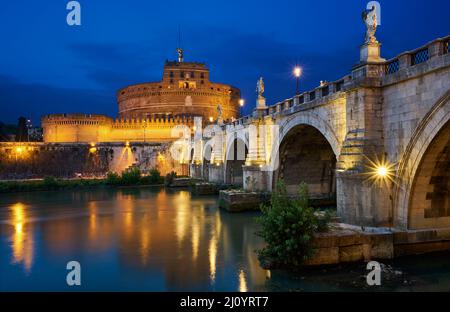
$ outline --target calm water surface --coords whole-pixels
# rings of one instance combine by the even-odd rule
[[[270,272],[260,268],[254,250],[262,246],[262,241],[254,234],[257,229],[255,213],[229,214],[218,209],[216,197],[195,197],[183,190],[169,191],[158,188],[151,189],[134,188],[115,190],[99,189],[95,190],[5,194],[0,195],[0,291],[169,291],[306,291],[369,290],[365,284],[365,265],[342,266],[296,273]],[[376,290],[410,291],[415,290],[450,290],[450,253],[430,256],[400,259],[388,264],[401,273],[383,281],[383,287]],[[81,263],[82,285],[77,288],[66,286],[66,264],[73,259]]]

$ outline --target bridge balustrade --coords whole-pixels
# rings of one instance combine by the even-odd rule
[[[429,50],[427,46],[426,48],[419,50],[416,52],[412,54],[411,61],[411,66],[413,66],[428,61],[429,57]]]

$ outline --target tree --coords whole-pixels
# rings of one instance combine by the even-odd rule
[[[16,137],[16,141],[19,142],[24,142],[28,141],[28,137],[27,120],[25,117],[19,117],[18,122],[18,127]]]

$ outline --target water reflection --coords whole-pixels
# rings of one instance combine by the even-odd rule
[[[239,291],[242,292],[246,292],[248,291],[246,279],[245,274],[243,270],[240,270],[239,275]]]
[[[216,267],[217,247],[217,238],[215,237],[215,233],[212,233],[212,237],[209,244],[209,250],[208,248],[209,258],[209,262],[210,274],[211,284],[214,284],[216,275]]]
[[[10,210],[11,212],[11,219],[13,223],[14,231],[12,238],[12,263],[22,263],[25,271],[28,273],[30,272],[33,262],[34,252],[34,244],[32,231],[31,224],[27,222],[27,207],[23,204],[19,202],[11,206]]]
[[[88,290],[124,289],[145,290],[190,290],[194,291],[223,290],[247,291],[250,283],[253,289],[263,288],[266,281],[266,272],[259,267],[254,250],[262,244],[255,236],[254,214],[233,215],[220,211],[217,206],[217,199],[213,197],[192,198],[188,191],[169,192],[162,189],[153,190],[143,189],[125,189],[120,191],[103,190],[76,192],[58,192],[51,200],[45,195],[23,195],[26,205],[18,201],[10,207],[10,214],[6,217],[14,226],[14,232],[10,234],[12,264],[22,263],[28,274],[38,276],[39,270],[59,272],[69,260],[79,260],[90,282],[81,284]],[[43,279],[38,281],[53,290],[65,289],[56,276],[53,283],[51,278]],[[41,255],[39,264],[32,271],[35,249]],[[20,287],[40,287],[25,278]],[[29,222],[27,213],[31,208],[35,217],[33,222]],[[0,213],[0,228],[3,221]]]
[[[116,291],[125,290],[148,291],[241,291],[288,290],[308,291],[367,290],[364,275],[368,273],[364,264],[354,266],[314,271],[300,275],[279,271],[264,271],[260,267],[254,250],[262,246],[261,239],[254,235],[256,231],[255,214],[229,214],[218,209],[216,197],[191,197],[190,193],[183,191],[167,191],[163,189],[145,189],[133,188],[118,190],[99,190],[9,194],[0,196],[0,291],[13,290],[69,290],[65,282],[66,267],[67,261],[76,260],[82,264],[82,291]],[[431,255],[418,258],[396,259],[392,265],[395,269],[406,273],[400,280],[386,283],[379,290],[429,291],[450,290],[450,253],[441,256]],[[414,282],[405,286],[404,279]]]

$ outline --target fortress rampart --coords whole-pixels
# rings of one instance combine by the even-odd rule
[[[57,142],[61,143],[80,142],[166,142],[175,140],[178,136],[176,129],[181,126],[191,127],[194,119],[186,117],[157,117],[141,119],[142,118],[120,118],[115,120],[109,117],[102,115],[62,114],[57,115],[47,115],[42,118],[42,125],[44,129],[44,142]]]

